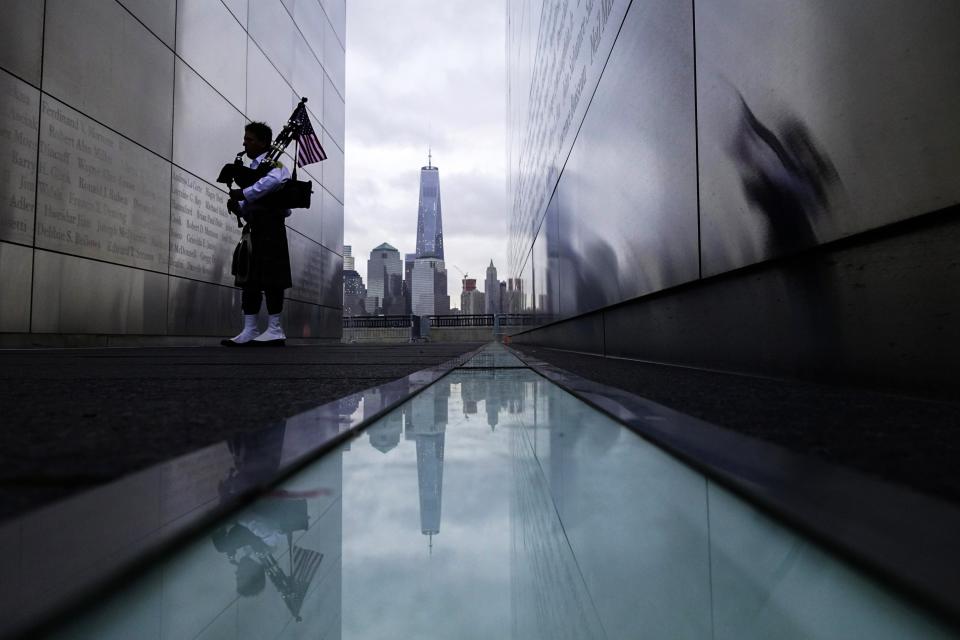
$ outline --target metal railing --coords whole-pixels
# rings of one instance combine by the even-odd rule
[[[361,316],[343,317],[343,328],[347,329],[376,328],[408,328],[412,326],[413,320],[411,315],[391,315],[389,316]]]
[[[529,314],[499,314],[498,319],[499,326],[507,326],[511,327],[524,326],[533,326],[543,324],[550,321],[550,317],[545,315]]]
[[[551,318],[545,315],[529,314],[452,314],[450,315],[433,315],[427,316],[430,327],[447,328],[517,327],[534,326],[549,322]],[[411,328],[415,323],[415,315],[387,315],[385,316],[343,316],[343,329]]]
[[[428,316],[431,327],[493,327],[495,323],[493,314],[478,314],[476,315],[434,315]]]

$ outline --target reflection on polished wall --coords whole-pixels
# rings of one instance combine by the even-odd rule
[[[224,186],[213,182],[218,170],[240,150],[244,122],[263,119],[279,132],[300,96],[308,96],[311,119],[330,158],[307,169],[314,184],[313,206],[288,218],[293,276],[286,330],[290,337],[338,338],[340,334],[343,215],[345,0],[46,0],[12,0],[0,30],[0,232],[0,333],[199,336],[228,334],[235,330],[238,298],[230,271],[231,254],[240,234],[234,218],[226,213]]]
[[[960,196],[960,75],[951,61],[960,59],[960,4],[947,0],[917,3],[906,0],[869,4],[826,1],[724,2],[509,0],[507,23],[508,93],[508,192],[511,198],[509,253],[511,277],[521,277],[525,311],[548,321],[569,318],[751,266],[958,205]],[[867,282],[866,321],[879,315],[895,294]],[[843,288],[812,268],[802,287],[824,290]],[[919,263],[926,250],[904,245],[903,254]],[[820,300],[828,315],[838,310],[831,300]],[[924,319],[917,332],[931,331],[934,320]],[[893,280],[878,272],[876,282]]]

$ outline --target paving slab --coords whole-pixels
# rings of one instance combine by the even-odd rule
[[[252,431],[311,408],[436,365],[481,346],[477,343],[389,345],[348,345],[335,343],[319,346],[289,346],[284,348],[228,349],[220,347],[180,347],[0,350],[0,520],[241,433]]]

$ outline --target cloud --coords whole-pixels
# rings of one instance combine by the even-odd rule
[[[371,249],[386,240],[407,254],[415,249],[419,169],[426,163],[427,147],[432,147],[434,164],[440,167],[445,248],[452,304],[459,304],[459,274],[452,264],[481,279],[491,258],[500,267],[500,278],[506,279],[505,115],[504,12],[503,3],[455,0],[439,3],[414,0],[387,3],[380,0],[352,0],[348,4],[346,127],[346,166],[345,243],[353,246],[360,273],[366,278],[366,259]]]

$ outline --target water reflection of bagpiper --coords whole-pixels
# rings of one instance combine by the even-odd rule
[[[265,500],[241,515],[237,522],[217,529],[212,536],[215,548],[226,556],[236,568],[237,594],[247,597],[258,595],[264,590],[266,577],[274,585],[291,614],[298,622],[302,620],[300,610],[311,583],[320,567],[323,556],[320,552],[293,544],[294,531],[308,529],[306,500]],[[277,559],[277,555],[282,553],[282,541],[285,536],[288,565],[286,572]]]
[[[324,554],[294,544],[294,533],[309,530],[308,501],[305,497],[330,494],[324,488],[307,491],[274,490],[213,531],[212,540],[214,546],[235,566],[237,594],[247,597],[258,595],[264,590],[267,577],[275,587],[293,616],[300,622],[300,610],[311,582],[319,569]],[[281,463],[285,429],[271,428],[235,436],[227,442],[234,459],[234,466],[218,486],[222,501],[232,501],[268,483],[276,474]],[[283,555],[284,539],[289,563],[286,572],[276,557]]]

